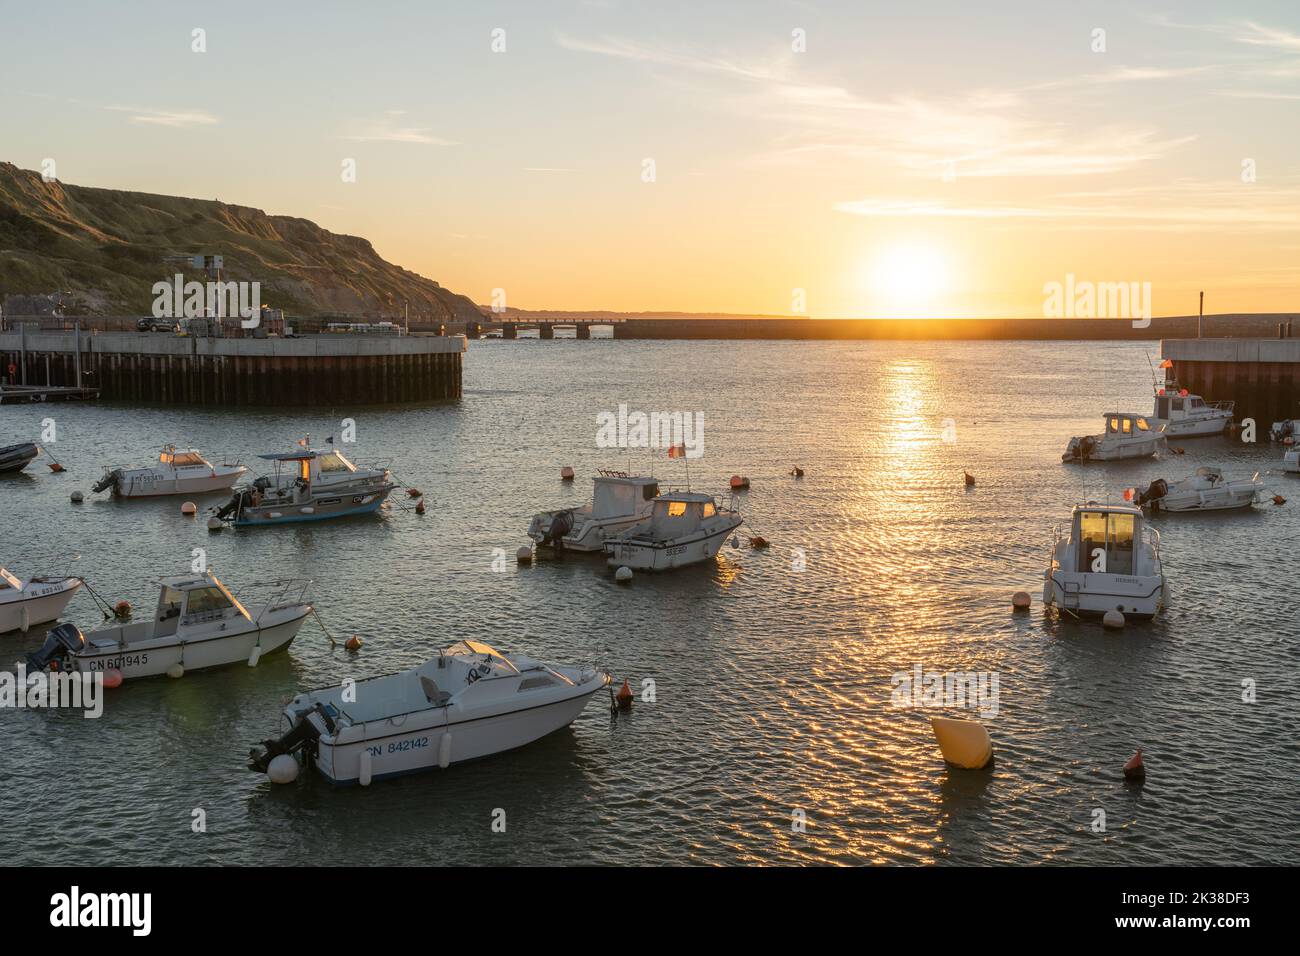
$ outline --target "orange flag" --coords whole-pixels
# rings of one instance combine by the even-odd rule
[[[671,446],[668,450],[668,458],[684,458],[686,455],[685,443],[682,443],[677,445]]]

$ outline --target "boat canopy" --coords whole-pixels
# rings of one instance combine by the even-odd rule
[[[1112,434],[1131,435],[1137,432],[1146,432],[1152,429],[1144,416],[1134,413],[1112,412],[1106,414],[1107,431]]]
[[[656,498],[651,519],[651,535],[658,539],[672,539],[699,529],[702,521],[716,515],[716,503],[711,495],[676,492]]]
[[[635,513],[639,503],[652,500],[658,495],[658,485],[656,479],[649,477],[629,477],[599,476],[594,478],[595,486],[592,511],[596,517],[606,517],[631,515]]]
[[[159,459],[160,463],[177,467],[193,465],[207,466],[209,464],[196,449],[178,450],[171,446],[167,446],[160,454]]]
[[[319,460],[320,469],[321,473],[342,472],[356,472],[356,466],[343,456],[341,452],[333,450],[320,450],[315,452]]]
[[[314,450],[303,450],[305,451],[260,455],[258,457],[264,460],[273,461],[298,461],[313,460],[322,454]]]

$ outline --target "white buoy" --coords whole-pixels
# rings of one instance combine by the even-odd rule
[[[70,496],[71,503],[82,503],[84,499],[83,493],[79,491],[73,491]]]
[[[247,662],[247,666],[252,667],[256,667],[258,664],[260,659],[261,649],[260,644],[253,646]]]
[[[445,769],[449,766],[451,755],[452,736],[450,732],[444,732],[440,741],[439,748],[439,767]]]
[[[620,583],[629,583],[633,578],[633,572],[631,568],[626,566],[620,566],[615,573],[615,580]]]
[[[169,678],[178,679],[184,676],[185,670],[182,664],[178,663],[168,666],[166,673]]]
[[[182,504],[181,509],[181,514],[188,516],[194,516],[197,512],[197,507],[195,503],[187,501]]]
[[[363,786],[369,786],[372,780],[372,757],[369,749],[363,749],[360,755],[359,764],[359,783]]]
[[[1031,597],[1026,591],[1019,591],[1014,593],[1012,599],[1013,607],[1018,610],[1028,609],[1031,605]]]
[[[220,519],[215,516],[211,516],[206,523],[207,529],[211,532],[218,532],[222,530],[225,524]]]
[[[21,632],[26,633],[29,629],[30,625],[29,614],[29,609],[25,604],[20,609],[20,628]]]
[[[279,754],[270,761],[267,771],[269,779],[276,784],[286,784],[291,783],[297,778],[299,770],[299,763],[291,754]]]
[[[533,555],[531,547],[523,546],[517,550],[517,561],[522,564],[531,563]]]
[[[1103,626],[1108,629],[1121,629],[1126,625],[1126,620],[1122,612],[1115,610],[1110,610],[1105,613],[1102,620]]]

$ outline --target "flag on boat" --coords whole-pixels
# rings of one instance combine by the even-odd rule
[[[686,448],[684,442],[669,447],[668,452],[668,458],[682,458],[686,457]]]
[[[308,438],[303,438],[298,440],[297,440],[296,444],[304,448],[308,447]]]
[[[1160,363],[1159,368],[1166,369],[1173,368],[1173,364],[1172,359],[1166,358]]]

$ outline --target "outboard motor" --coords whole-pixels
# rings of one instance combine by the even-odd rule
[[[264,492],[272,487],[272,482],[270,478],[266,476],[261,476],[253,481],[253,487],[260,491]]]
[[[563,538],[572,531],[574,522],[572,510],[563,510],[554,514],[542,543],[550,545],[554,550],[558,558],[564,551]]]
[[[1140,507],[1151,505],[1157,507],[1156,503],[1168,494],[1168,485],[1165,479],[1158,478],[1152,481],[1146,491],[1137,493],[1135,503]]]
[[[71,656],[85,647],[84,633],[72,623],[61,623],[47,633],[46,640],[40,651],[26,655],[28,668],[32,671],[42,671],[48,668],[57,670]]]
[[[320,736],[320,731],[308,715],[314,713],[319,714],[329,731],[333,733],[335,729],[335,723],[331,714],[324,705],[318,702],[314,707],[301,714],[293,727],[278,739],[268,739],[263,741],[260,746],[250,749],[249,769],[266,774],[272,759],[282,754],[292,754],[305,748],[308,761],[314,760],[316,753],[316,742]]]
[[[236,491],[228,503],[215,511],[215,515],[218,519],[225,520],[228,516],[237,511],[243,497],[244,491]]]
[[[111,487],[115,488],[120,482],[122,475],[122,469],[115,469],[106,473],[92,488],[93,493],[99,493]]]

